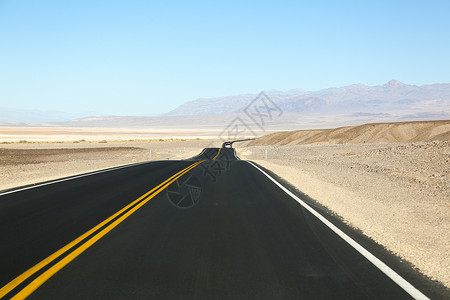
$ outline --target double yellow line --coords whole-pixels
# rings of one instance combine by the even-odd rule
[[[204,161],[200,161],[190,165],[186,168],[172,176],[131,203],[70,243],[37,264],[20,275],[0,289],[0,299],[10,292],[20,284],[31,276],[68,251],[95,232],[123,213],[123,215],[112,223],[85,242],[39,276],[16,294],[12,299],[25,299],[51,277],[109,232],[150,200],[157,195],[177,179]]]
[[[221,149],[220,147],[218,153],[214,156],[213,160],[217,160],[216,159],[219,155],[221,151],[222,147]]]

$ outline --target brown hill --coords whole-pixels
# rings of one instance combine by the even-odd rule
[[[450,120],[444,120],[442,121],[428,121],[366,124],[358,126],[341,127],[334,129],[310,130],[303,130],[284,132],[278,132],[261,137],[249,144],[250,146],[265,145],[291,145],[314,144],[333,144],[356,143],[378,143],[401,142],[409,142],[450,141]]]

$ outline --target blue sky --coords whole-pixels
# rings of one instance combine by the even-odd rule
[[[0,107],[78,112],[95,112],[106,115],[152,115],[166,112],[187,101],[198,98],[250,93],[273,89],[285,90],[299,88],[312,91],[324,88],[360,83],[371,85],[383,84],[391,79],[418,85],[433,83],[450,82],[450,1],[200,1],[94,1],[0,0]]]

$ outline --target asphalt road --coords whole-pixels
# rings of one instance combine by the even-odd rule
[[[233,149],[209,148],[190,160],[150,162],[0,195],[0,298],[57,299],[412,299],[411,293],[417,297],[442,295],[430,289],[428,283],[414,282],[413,292],[408,292],[354,247],[253,165],[236,157]],[[319,208],[313,208],[327,219],[333,219]]]

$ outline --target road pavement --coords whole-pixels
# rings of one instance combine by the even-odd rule
[[[250,162],[239,160],[233,148],[208,148],[192,159],[180,161],[158,161],[145,163],[25,189],[0,195],[0,298],[9,299],[278,299],[406,299],[444,296],[434,290],[416,274],[409,275],[413,270],[396,270],[381,260],[382,267],[371,256],[372,252],[346,233],[345,225],[336,223],[326,210],[296,198],[283,188],[274,177]]]

